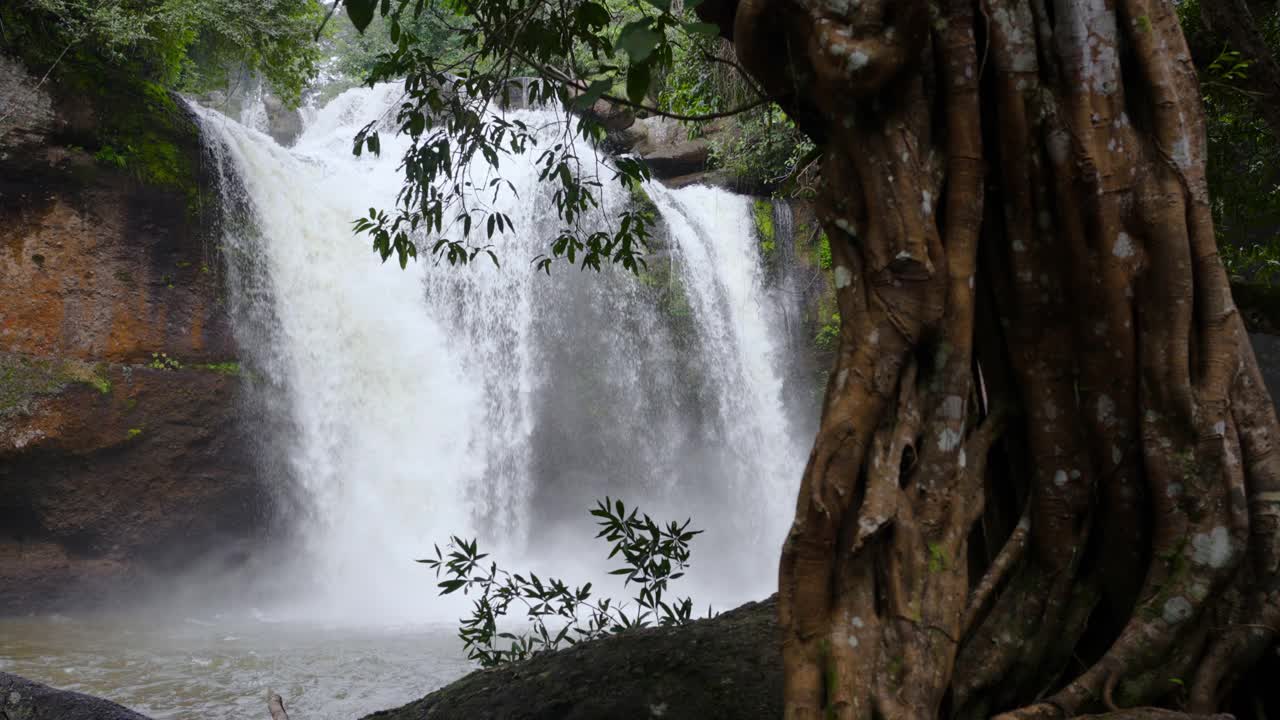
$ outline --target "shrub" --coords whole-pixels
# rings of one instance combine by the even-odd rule
[[[541,579],[535,573],[517,574],[497,566],[496,562],[482,563],[489,555],[478,551],[477,541],[452,537],[444,552],[436,545],[435,558],[418,560],[446,577],[439,584],[442,596],[461,590],[466,594],[476,593],[471,614],[461,620],[459,631],[468,658],[487,668],[517,661],[564,646],[625,630],[653,625],[668,626],[687,623],[692,617],[692,600],[687,597],[667,601],[668,584],[682,577],[689,564],[689,543],[701,530],[688,530],[690,520],[661,525],[634,509],[628,514],[622,501],[605,498],[591,512],[601,529],[596,536],[612,543],[609,558],[621,556],[624,564],[609,574],[625,576],[624,585],[638,588],[631,605],[593,596],[591,583],[571,588],[559,578]],[[522,607],[531,629],[522,633],[499,631],[497,622],[515,607]],[[507,648],[498,647],[506,640]]]

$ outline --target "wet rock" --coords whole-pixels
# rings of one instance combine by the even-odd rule
[[[411,704],[370,715],[364,720],[443,720],[451,718],[521,720],[600,720],[658,718],[666,720],[706,720],[781,717],[782,671],[775,616],[777,603],[772,599],[748,604],[709,620],[701,620],[680,628],[653,628],[612,636],[497,669],[477,671]]]
[[[55,689],[8,673],[0,672],[0,716],[9,720],[149,720],[144,716],[110,701],[79,693]]]
[[[0,134],[0,440],[0,613],[58,610],[90,603],[109,591],[135,586],[141,577],[203,561],[254,536],[263,525],[264,493],[256,482],[244,429],[235,419],[241,380],[227,310],[216,232],[218,215],[210,180],[199,175],[202,148],[196,125],[179,100],[167,95],[140,109],[118,99],[137,88],[107,89],[88,97],[56,75],[43,85],[10,59],[0,59],[0,98],[26,98],[8,122],[17,130]],[[127,162],[110,153],[123,150],[98,133],[118,122],[122,106],[134,113],[127,125],[142,128]]]
[[[710,152],[710,146],[707,140],[700,138],[672,144],[660,146],[642,155],[655,176],[661,179],[672,178],[701,171],[706,167]]]
[[[598,100],[586,114],[595,118],[609,133],[619,133],[627,130],[636,124],[636,117],[630,109],[617,106],[606,100]]]
[[[301,134],[303,129],[302,116],[297,109],[289,108],[276,96],[268,93],[264,95],[263,102],[267,117],[268,132],[276,142],[284,146],[290,146]]]

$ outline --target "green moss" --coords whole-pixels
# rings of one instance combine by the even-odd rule
[[[814,341],[815,346],[820,350],[829,352],[835,350],[839,336],[841,320],[840,314],[836,312],[831,315],[829,320],[821,326],[815,336]]]
[[[147,367],[157,370],[180,370],[183,366],[180,360],[169,356],[163,352],[153,352],[151,355],[151,361],[147,363]]]
[[[116,67],[87,51],[72,52],[58,67],[59,83],[67,92],[92,109],[95,124],[91,137],[84,137],[84,144],[101,166],[126,172],[141,182],[174,190],[185,195],[193,211],[198,205],[200,192],[198,180],[199,145],[198,130],[190,116],[163,85],[143,79],[145,74],[130,66]]]
[[[239,363],[235,361],[201,364],[194,366],[197,369],[221,374],[231,376],[238,376],[241,372],[241,367]]]
[[[947,569],[948,565],[948,560],[945,552],[939,543],[928,543],[929,559],[929,571],[932,573],[938,573]]]
[[[142,434],[142,428],[130,428],[127,432],[128,439],[132,439],[136,438]]]
[[[103,394],[109,394],[113,387],[107,376],[107,367],[103,365],[94,366],[78,361],[53,361],[0,354],[0,418],[28,411],[32,400],[38,396],[55,394],[74,384],[88,385]]]
[[[776,233],[773,220],[773,206],[772,201],[765,199],[756,199],[753,204],[753,214],[762,254],[767,258],[771,258],[776,249]]]
[[[816,256],[815,260],[818,266],[825,270],[831,269],[833,265],[832,256],[829,239],[824,230],[819,236],[815,249]]]
[[[651,224],[656,221],[658,214],[658,210],[656,205],[650,197],[642,185],[638,183],[632,183],[628,187],[630,193],[632,205],[632,209],[643,215],[647,221]]]

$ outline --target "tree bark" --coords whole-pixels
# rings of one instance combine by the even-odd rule
[[[698,8],[733,41],[741,62],[825,150],[818,210],[831,240],[841,327],[839,351],[778,571],[787,718],[1059,718],[1109,711],[1112,718],[1163,717],[1151,705],[1208,715],[1226,706],[1235,681],[1275,640],[1280,615],[1280,459],[1276,457],[1277,422],[1217,255],[1205,178],[1205,138],[1198,83],[1172,3],[1151,0],[710,0]]]

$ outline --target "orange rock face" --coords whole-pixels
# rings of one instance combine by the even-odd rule
[[[257,481],[237,414],[242,384],[222,286],[222,267],[208,209],[201,210],[187,190],[143,183],[127,170],[98,163],[92,154],[94,109],[78,98],[61,96],[55,82],[41,88],[13,62],[0,57],[0,105],[20,108],[0,126],[0,613],[92,604],[103,594],[207,560],[214,553],[227,558],[263,528],[270,500]],[[177,146],[199,165],[200,145],[192,124],[192,135]]]

